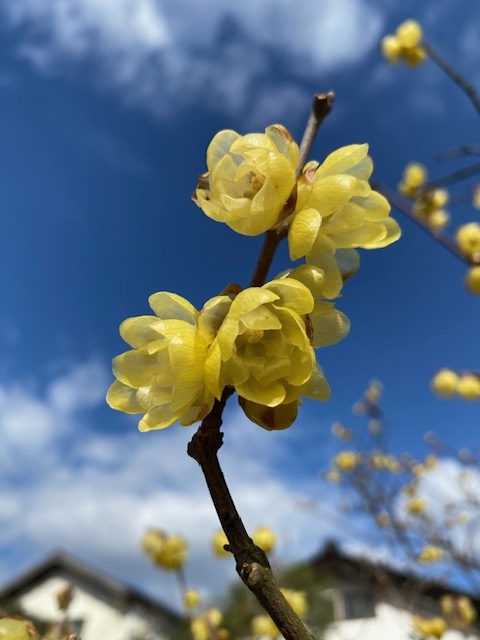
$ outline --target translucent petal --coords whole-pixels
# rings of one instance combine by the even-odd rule
[[[219,344],[215,341],[210,348],[204,364],[204,380],[207,388],[218,400],[221,397],[224,386],[221,382],[220,378],[221,364],[221,353]]]
[[[365,222],[361,227],[340,233],[331,234],[330,237],[338,248],[349,248],[364,247],[369,244],[381,242],[385,238],[386,232],[386,228],[383,224],[371,222]]]
[[[292,363],[290,359],[286,357],[279,357],[267,360],[266,359],[264,367],[260,370],[255,372],[255,377],[261,385],[269,385],[276,380],[280,380],[288,375],[292,368]]]
[[[315,299],[321,296],[323,292],[323,288],[325,280],[325,276],[324,271],[314,265],[309,265],[305,264],[295,268],[295,269],[288,273],[288,277],[293,278],[298,280],[308,288]]]
[[[173,411],[180,411],[183,413],[186,409],[195,404],[195,400],[199,397],[203,389],[203,381],[197,381],[190,382],[179,382],[174,384],[171,407]]]
[[[203,365],[204,361],[202,356],[206,356],[197,348],[196,342],[185,340],[179,336],[170,342],[169,349],[170,364],[176,381],[189,382],[197,382],[203,377]]]
[[[241,155],[252,153],[258,153],[258,149],[265,149],[271,151],[276,151],[276,147],[274,143],[267,135],[260,133],[251,133],[241,137],[232,144],[231,152]]]
[[[350,326],[349,319],[342,313],[334,308],[334,304],[321,301],[315,305],[314,311],[309,315],[313,326],[313,347],[316,348],[335,344],[341,340],[348,334]]]
[[[169,371],[168,362],[166,368],[160,363],[154,355],[149,355],[144,349],[125,352],[114,358],[112,362],[112,367],[115,377],[126,385],[136,388],[158,384],[168,384],[171,380],[171,375]]]
[[[222,380],[224,380],[226,384],[237,387],[239,385],[244,383],[249,379],[250,373],[246,365],[241,356],[234,354],[230,359],[225,362],[222,372]]]
[[[172,387],[148,386],[150,387],[140,387],[137,392],[137,399],[144,406],[144,410],[148,411],[159,405],[169,404],[172,399]]]
[[[359,195],[358,190],[359,181],[355,178],[345,174],[328,176],[315,182],[308,201],[308,207],[316,209],[320,213],[322,217],[326,217],[339,210],[354,196]]]
[[[325,252],[323,253],[307,254],[306,259],[308,264],[312,264],[323,270],[325,277],[325,282],[323,290],[323,295],[328,299],[332,299],[338,297],[343,286],[343,279],[338,265],[334,256],[329,253]]]
[[[181,320],[194,325],[198,314],[198,312],[190,302],[184,298],[174,293],[164,292],[159,292],[149,296],[149,302],[150,306],[157,316],[163,320],[176,319]]]
[[[387,199],[381,194],[373,190],[366,198],[353,198],[351,202],[358,204],[363,209],[365,220],[370,221],[381,221],[389,215],[391,208]]]
[[[258,307],[263,304],[273,302],[279,299],[279,296],[265,287],[250,287],[240,292],[233,301],[230,309],[229,316],[238,316]]]
[[[322,217],[316,209],[308,208],[297,213],[293,218],[288,234],[289,251],[290,259],[293,261],[305,256],[312,248],[322,223]]]
[[[169,405],[160,405],[155,407],[150,411],[140,420],[138,427],[141,432],[166,428],[176,422],[181,415],[178,413],[174,413]]]
[[[364,246],[365,249],[371,249],[382,248],[396,241],[401,235],[401,229],[396,221],[393,218],[389,217],[382,221],[382,224],[385,228],[386,233],[385,237],[381,240],[374,242]]]
[[[131,414],[145,413],[145,407],[140,404],[137,399],[137,391],[117,380],[115,380],[108,390],[106,400],[111,408]]]
[[[265,305],[261,305],[261,306],[241,315],[240,320],[241,334],[246,329],[261,331],[264,330],[276,330],[281,329],[281,323],[276,314]]]
[[[235,386],[237,393],[248,400],[268,406],[276,406],[282,402],[285,397],[285,390],[282,384],[277,381],[267,386],[261,385],[252,375],[244,383],[236,385]]]
[[[332,175],[344,173],[348,171],[363,160],[364,160],[368,153],[368,144],[354,144],[339,148],[330,154],[320,166],[317,171],[317,174],[322,177]]]
[[[224,156],[229,153],[230,148],[234,142],[240,138],[240,135],[234,131],[230,130],[223,130],[216,134],[210,143],[207,150],[207,167],[210,169]]]
[[[301,349],[305,349],[306,345],[310,345],[306,332],[304,320],[297,314],[285,308],[283,308],[278,310],[278,314],[282,324],[282,333],[286,340],[291,344]]]
[[[279,152],[288,157],[294,169],[297,169],[299,158],[299,148],[291,136],[287,129],[280,125],[272,125],[267,127],[265,131],[266,135],[274,142]]]
[[[207,301],[200,313],[197,322],[198,332],[210,343],[216,335],[229,310],[232,303],[231,297],[226,295],[221,296],[217,296]]]
[[[288,309],[301,315],[308,313],[312,310],[314,303],[313,297],[309,289],[299,281],[293,278],[285,278],[271,281],[263,286],[278,295],[280,299],[274,303],[275,308],[279,305]]]
[[[131,346],[135,348],[141,348],[151,341],[156,340],[160,337],[153,325],[159,320],[156,316],[140,316],[126,319],[120,326],[120,334],[124,341]]]
[[[276,430],[282,430],[291,426],[297,417],[298,409],[298,401],[287,404],[281,404],[275,407],[268,407],[239,397],[239,403],[247,417],[256,424],[269,431]]]
[[[331,390],[320,366],[317,363],[308,384],[307,389],[303,392],[303,396],[322,401],[328,401],[331,396]]]

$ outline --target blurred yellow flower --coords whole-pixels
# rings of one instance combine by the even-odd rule
[[[457,229],[456,236],[456,241],[461,252],[468,258],[480,257],[480,224],[476,222],[472,222],[461,226]]]
[[[212,536],[212,548],[215,555],[219,557],[227,557],[232,556],[230,552],[225,550],[224,546],[229,544],[226,536],[223,530],[219,530]]]
[[[465,596],[455,596],[451,594],[446,594],[440,600],[441,608],[444,615],[447,619],[449,626],[465,630],[476,620],[477,616],[476,610],[471,600]]]
[[[437,617],[428,619],[420,616],[413,616],[413,628],[424,638],[429,638],[433,637],[439,639],[442,637],[447,630],[447,626],[445,621],[443,618]]]
[[[433,545],[427,544],[420,553],[418,557],[418,561],[422,564],[429,564],[437,562],[443,558],[443,550],[438,547]]]
[[[419,515],[424,513],[426,509],[427,505],[427,501],[425,498],[418,496],[409,499],[406,504],[406,508],[407,512],[413,515]]]
[[[456,394],[459,377],[454,371],[444,368],[437,372],[431,382],[431,388],[439,397],[450,398]]]
[[[261,638],[265,637],[273,639],[281,636],[278,629],[272,620],[268,615],[264,614],[265,615],[258,615],[253,617],[251,624],[252,633],[254,637]]]
[[[424,165],[412,162],[406,165],[402,175],[402,179],[398,186],[399,191],[405,196],[413,199],[417,197],[418,191],[427,181],[428,174]]]
[[[480,295],[480,264],[469,268],[466,274],[464,282],[466,289],[471,293],[475,295]]]
[[[299,155],[298,147],[287,130],[282,125],[271,125],[265,130],[265,134],[255,133],[242,136],[231,130],[221,131],[214,136],[207,150],[207,172],[200,177],[193,199],[206,215],[217,221],[225,223],[239,233],[251,236],[258,235],[274,227],[285,217],[291,213]]]
[[[401,469],[400,465],[396,458],[390,455],[379,452],[377,452],[371,455],[370,461],[373,468],[377,470],[382,470],[389,471],[393,473],[398,473]]]
[[[0,640],[32,640],[36,639],[41,640],[40,636],[33,627],[29,621],[21,619],[11,618],[2,618],[0,621]]]
[[[190,628],[193,640],[211,640],[217,636],[217,634],[220,630],[218,629],[222,621],[223,616],[219,610],[215,608],[209,608],[200,615],[196,616],[190,623]],[[220,634],[224,637],[228,637],[223,634]]]
[[[186,611],[190,611],[192,609],[196,608],[201,602],[201,597],[199,592],[193,589],[187,589],[183,594],[183,604]]]
[[[426,51],[422,44],[423,33],[419,24],[413,20],[407,20],[398,26],[394,35],[388,35],[383,38],[381,42],[381,49],[384,56],[390,63],[395,64],[401,59],[409,66],[416,66],[425,60],[426,56]]]
[[[277,538],[275,532],[271,528],[264,526],[258,526],[252,534],[252,539],[255,545],[261,548],[267,554],[272,552],[276,544]]]
[[[282,588],[280,590],[294,611],[300,618],[304,618],[308,611],[308,604],[306,594],[304,591],[298,591]]]
[[[361,455],[359,452],[351,451],[343,451],[336,455],[333,461],[336,466],[344,472],[348,472],[353,470],[360,464],[361,460]]]
[[[472,373],[468,373],[461,376],[458,381],[457,386],[457,392],[460,397],[466,400],[473,401],[480,399],[480,379],[479,375]]]
[[[152,528],[147,531],[142,538],[141,543],[142,549],[152,560],[156,565],[166,570],[174,571],[179,569],[184,565],[187,555],[187,544],[184,538],[178,535],[169,536],[161,530]]]

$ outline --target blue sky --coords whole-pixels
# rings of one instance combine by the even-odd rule
[[[138,539],[149,524],[192,536],[190,574],[193,585],[215,590],[233,573],[227,562],[217,566],[216,577],[205,584],[196,583],[209,565],[207,538],[217,527],[200,473],[184,451],[194,430],[174,426],[164,432],[138,434],[134,420],[106,408],[104,397],[111,380],[110,358],[126,349],[117,332],[123,318],[148,313],[147,296],[159,290],[175,291],[199,306],[232,282],[248,284],[261,239],[243,237],[206,218],[190,199],[198,174],[205,170],[205,150],[212,136],[222,128],[257,132],[278,121],[300,139],[314,91],[336,91],[335,108],[321,130],[311,156],[319,160],[344,144],[369,142],[377,181],[395,187],[408,160],[422,161],[436,176],[462,163],[438,167],[430,159],[438,151],[474,141],[478,117],[470,103],[431,62],[415,70],[389,67],[378,53],[378,40],[409,16],[423,23],[427,40],[478,85],[480,45],[474,29],[480,16],[477,0],[452,1],[422,3],[366,0],[280,1],[209,2],[144,0],[65,0],[0,0],[0,193],[3,211],[0,292],[0,425],[3,443],[0,452],[0,581],[6,580],[59,545],[91,563],[174,603],[169,576],[160,578],[138,551]],[[341,344],[318,353],[333,392],[329,404],[306,403],[296,424],[286,433],[266,433],[243,419],[233,402],[226,415],[225,473],[251,527],[267,522],[280,530],[286,557],[309,556],[328,535],[344,536],[344,522],[297,509],[298,498],[332,501],[336,494],[319,483],[318,473],[338,447],[329,434],[334,419],[352,424],[350,408],[373,376],[383,381],[392,450],[423,454],[422,434],[433,429],[456,448],[477,446],[478,404],[438,401],[429,390],[429,380],[438,367],[479,368],[479,299],[468,295],[462,285],[464,266],[397,213],[404,234],[400,241],[384,250],[363,253],[361,271],[347,283],[337,306],[351,319],[351,333]],[[479,216],[470,206],[452,207],[453,226]],[[282,247],[271,275],[287,267],[286,250]]]

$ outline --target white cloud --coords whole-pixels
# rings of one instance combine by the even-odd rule
[[[245,0],[241,3],[223,2],[219,0],[162,2],[158,0],[66,0],[59,2],[48,0],[18,0],[0,3],[0,8],[13,27],[22,27],[18,52],[43,72],[61,70],[76,62],[94,61],[102,86],[119,90],[129,103],[144,105],[158,114],[169,115],[180,106],[196,103],[211,104],[217,109],[244,115],[247,103],[255,105],[249,90],[255,80],[266,81],[271,74],[270,55],[278,56],[298,83],[363,59],[377,43],[383,29],[383,15],[368,0],[326,0],[314,4],[309,0]],[[295,97],[280,86],[269,90],[273,102],[278,88],[278,98]]]

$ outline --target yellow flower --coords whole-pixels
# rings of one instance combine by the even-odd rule
[[[407,501],[406,506],[406,510],[411,514],[415,515],[419,515],[425,512],[427,505],[427,501],[425,498],[417,496],[418,497],[413,497]]]
[[[252,534],[252,539],[255,545],[261,548],[267,554],[272,552],[276,544],[276,535],[274,531],[270,528],[265,526],[259,526]]]
[[[474,622],[477,617],[476,609],[469,598],[465,596],[456,596],[449,594],[443,596],[440,600],[441,608],[443,613],[446,617],[450,626],[454,628],[459,628],[465,630]]]
[[[415,20],[407,20],[398,27],[394,35],[389,35],[384,37],[381,42],[381,49],[384,56],[390,63],[394,64],[402,59],[408,66],[415,66],[424,61],[426,57],[426,53],[425,49],[422,45],[423,34],[420,26]]]
[[[457,384],[457,392],[460,397],[466,400],[474,401],[480,399],[480,379],[478,375],[472,373],[468,373],[461,376]]]
[[[427,564],[434,563],[442,559],[443,555],[443,550],[436,546],[427,544],[420,553],[418,557],[418,561],[422,564]]]
[[[223,530],[218,530],[212,538],[212,546],[214,554],[219,557],[225,557],[232,556],[230,552],[225,550],[224,546],[229,544],[226,536]]]
[[[327,400],[329,396],[329,389],[325,379],[316,365],[315,354],[307,332],[304,316],[313,310],[314,300],[309,290],[298,281],[292,278],[271,281],[262,287],[250,288],[240,292],[233,301],[210,347],[206,363],[207,387],[218,398],[225,384],[234,387],[239,395],[247,401],[268,407],[295,402],[301,395]]]
[[[472,222],[461,226],[457,229],[456,236],[456,240],[460,250],[463,254],[469,258],[480,256],[480,224],[476,222]]]
[[[216,637],[218,632],[221,631],[218,628],[222,621],[222,614],[217,608],[210,608],[190,621],[190,629],[192,634],[193,640],[211,640]],[[222,637],[229,637],[222,633]]]
[[[274,639],[280,636],[279,630],[269,616],[264,614],[265,615],[260,615],[254,616],[251,622],[252,634],[256,637],[266,637]]]
[[[265,130],[265,134],[255,133],[242,136],[231,130],[220,131],[212,140],[207,151],[207,164],[208,172],[200,177],[193,199],[206,215],[219,222],[223,222],[236,231],[244,235],[255,236],[275,227],[291,210],[296,179],[296,171],[299,159],[299,150],[288,131],[282,125],[272,125]]]
[[[308,611],[308,604],[306,594],[304,591],[296,591],[284,588],[281,588],[280,590],[294,611],[300,618],[304,618]]]
[[[142,538],[141,545],[144,551],[152,560],[156,565],[166,570],[178,570],[184,565],[187,555],[187,545],[185,539],[178,535],[169,536],[163,531],[156,529],[149,529]]]
[[[307,163],[298,182],[297,201],[288,236],[290,256],[293,261],[306,255],[307,262],[324,270],[326,282],[323,293],[326,298],[336,297],[341,289],[342,282],[340,270],[334,255],[338,249],[351,250],[360,247],[370,249],[384,247],[396,240],[400,235],[398,224],[389,215],[391,206],[382,195],[372,190],[368,182],[372,172],[373,164],[368,154],[368,144],[345,146],[331,153],[321,165],[315,161]]]
[[[357,452],[351,451],[343,451],[336,455],[334,459],[334,464],[343,471],[348,472],[353,470],[360,464],[361,460],[361,454]]]
[[[382,453],[377,452],[372,455],[370,460],[373,468],[377,470],[386,470],[395,473],[399,472],[401,468],[399,462],[392,456]]]
[[[480,295],[480,265],[469,268],[466,274],[464,282],[466,289],[471,293],[476,295]]]
[[[431,387],[434,392],[441,397],[449,398],[456,394],[459,377],[454,371],[444,368],[437,372],[431,382]]]
[[[450,214],[446,211],[442,209],[439,209],[434,211],[428,216],[427,221],[428,226],[434,231],[440,231],[444,229],[448,225],[450,221]]]
[[[426,638],[433,637],[439,639],[443,636],[447,629],[446,623],[444,619],[439,617],[427,619],[420,616],[413,616],[413,624],[414,628],[422,637]]]
[[[13,618],[2,618],[0,621],[0,640],[32,640],[37,637],[40,640],[40,636],[32,626],[31,623],[26,620]]]
[[[199,592],[193,589],[187,589],[183,595],[183,602],[184,608],[188,611],[197,607],[201,602],[201,597]]]
[[[121,337],[134,348],[113,359],[113,372],[117,379],[111,386],[107,395],[107,402],[112,408],[132,414],[146,413],[138,425],[141,431],[165,428],[179,420],[181,425],[189,425],[204,418],[210,411],[215,399],[213,394],[206,389],[204,367],[209,344],[208,336],[197,328],[198,312],[187,300],[173,293],[161,292],[151,295],[148,302],[157,316],[140,316],[125,320],[120,327]]]
[[[419,188],[423,186],[426,183],[428,175],[427,171],[424,165],[413,162],[406,165],[402,175],[402,179],[398,186],[399,191],[405,196],[411,198],[416,198]]]

